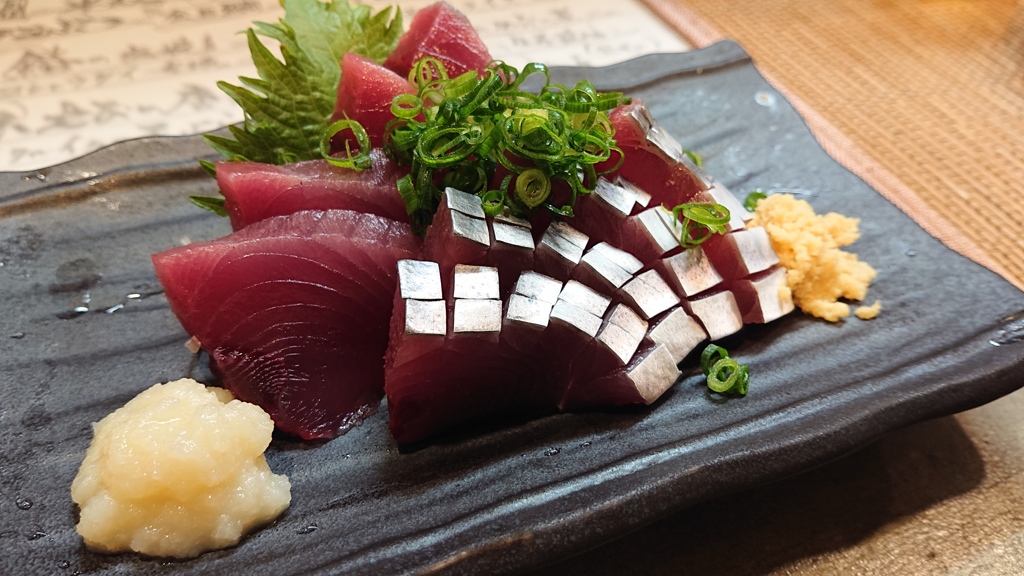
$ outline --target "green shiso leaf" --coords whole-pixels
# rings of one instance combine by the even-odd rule
[[[355,52],[381,63],[394,50],[402,30],[401,10],[384,9],[374,14],[368,6],[350,3],[346,0],[325,3],[318,0],[284,0],[285,17],[275,24],[258,22],[246,32],[249,47],[259,78],[239,78],[239,85],[219,81],[218,87],[230,96],[244,110],[243,124],[229,127],[232,138],[208,134],[204,138],[212,148],[230,160],[243,160],[275,164],[320,158],[320,142],[328,127],[335,105],[340,77],[340,60],[345,52]],[[271,38],[279,43],[282,59],[277,58],[259,37]]]

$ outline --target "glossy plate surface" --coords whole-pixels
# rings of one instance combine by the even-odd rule
[[[205,573],[288,574],[506,573],[563,558],[702,500],[789,475],[842,455],[899,426],[983,404],[1020,387],[1024,345],[1019,342],[1024,295],[1006,282],[941,245],[882,197],[826,155],[788,103],[766,83],[737,44],[724,42],[693,53],[650,56],[602,69],[558,69],[556,82],[588,77],[602,90],[621,90],[644,99],[657,117],[685,146],[703,153],[708,171],[738,193],[755,188],[789,188],[805,194],[819,212],[834,211],[862,218],[862,238],[853,248],[880,271],[867,303],[880,298],[884,311],[878,319],[833,325],[796,314],[768,326],[750,328],[725,343],[735,357],[751,366],[751,392],[745,399],[721,400],[707,394],[692,370],[653,407],[609,413],[558,415],[450,435],[412,452],[400,453],[388,434],[386,408],[347,435],[323,444],[276,439],[267,455],[273,470],[289,474],[293,487],[293,506],[274,524],[246,538],[240,546],[185,562],[162,562],[129,555],[106,556],[86,552],[74,530],[77,512],[68,491],[97,421],[152,383],[205,373],[183,345],[187,337],[171,314],[152,270],[148,255],[183,242],[211,239],[229,232],[228,223],[190,206],[186,195],[213,192],[216,186],[194,162],[209,153],[198,137],[141,139],[115,145],[64,165],[25,174],[0,174],[0,508],[0,574],[198,574]]]

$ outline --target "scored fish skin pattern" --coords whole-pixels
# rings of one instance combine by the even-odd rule
[[[385,370],[393,435],[400,443],[417,442],[458,424],[525,408],[539,413],[652,403],[679,379],[678,365],[704,342],[722,339],[740,330],[744,323],[770,322],[794,310],[791,299],[784,296],[785,275],[763,229],[746,227],[749,215],[732,193],[694,167],[677,143],[651,119],[642,115],[652,144],[693,172],[704,188],[693,199],[726,205],[732,215],[725,235],[716,235],[700,247],[684,249],[678,241],[683,229],[666,207],[651,204],[651,195],[624,178],[600,179],[594,192],[577,200],[577,217],[553,221],[540,231],[536,223],[502,214],[490,218],[483,213],[479,197],[449,188],[444,192],[434,225],[428,229],[422,258],[437,259],[431,282],[441,283],[447,321],[445,334],[434,333],[433,358],[416,363],[416,369]],[[393,322],[404,322],[406,333],[393,338],[392,347],[401,347],[406,339],[424,337],[407,329],[437,321],[433,316],[410,320],[410,315],[442,313],[422,308],[414,298],[398,298]],[[492,388],[495,380],[504,382],[501,402],[481,397],[481,389]],[[430,389],[433,385],[462,395],[457,412],[447,405],[453,395]],[[451,358],[471,356],[487,360],[452,364]],[[444,382],[448,373],[461,371],[456,383]],[[400,285],[419,281],[415,276],[401,277]]]
[[[393,424],[399,441],[419,440],[466,418],[504,411],[540,413],[655,401],[678,377],[677,365],[704,341],[721,339],[739,330],[745,322],[769,322],[793,310],[792,300],[784,297],[785,277],[762,229],[746,228],[745,213],[733,218],[726,236],[715,236],[701,248],[684,250],[679,244],[680,225],[655,197],[620,174],[598,181],[596,191],[578,198],[576,217],[569,219],[517,218],[506,212],[488,218],[479,197],[450,188],[444,191],[434,220],[421,244],[413,239],[407,225],[366,213],[330,209],[310,218],[297,213],[254,222],[231,236],[210,242],[211,247],[253,241],[255,247],[269,232],[290,262],[315,262],[321,249],[309,246],[308,234],[327,220],[361,222],[356,229],[334,235],[339,246],[349,245],[349,236],[370,236],[391,228],[403,229],[404,260],[380,261],[355,249],[343,251],[355,267],[389,278],[387,290],[372,292],[358,280],[327,287],[354,301],[380,299],[371,314],[362,306],[326,306],[338,317],[350,318],[341,332],[379,331],[380,349],[363,355],[385,361],[362,371],[347,369],[344,379],[366,379],[367,397],[346,408],[331,407],[296,391],[280,392],[295,382],[329,380],[321,365],[301,358],[323,353],[323,366],[339,364],[339,354],[354,354],[368,339],[353,337],[343,352],[271,353],[269,344],[256,342],[262,331],[228,330],[221,339],[211,326],[227,325],[222,314],[199,313],[184,304],[192,273],[168,276],[171,255],[182,251],[181,271],[202,266],[199,244],[154,256],[158,273],[182,325],[210,351],[214,371],[229,386],[241,382],[251,399],[270,411],[279,427],[305,437],[331,437],[343,432],[374,410],[383,380],[388,386]],[[659,126],[647,117],[647,161],[673,161],[672,176],[687,183],[688,198],[709,198],[731,207],[739,204],[727,189],[699,172]],[[274,325],[288,326],[320,322],[325,316],[307,306]],[[323,170],[310,164],[291,168],[281,181],[290,186],[296,175],[315,183]],[[238,280],[236,274],[207,279],[229,284]],[[460,401],[431,390],[457,389]],[[289,420],[290,414],[313,414],[314,420]],[[451,406],[423,411],[443,399]],[[367,182],[376,187],[382,177],[372,173]],[[457,374],[437,366],[459,366]],[[659,197],[678,197],[661,189]]]

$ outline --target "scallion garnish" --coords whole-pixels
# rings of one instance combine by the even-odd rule
[[[748,194],[745,199],[743,204],[748,212],[754,212],[757,207],[757,202],[762,199],[767,198],[767,195],[763,190],[757,189]]]
[[[735,359],[730,358],[727,350],[714,344],[709,344],[701,354],[701,364],[702,372],[706,376],[708,388],[717,393],[743,396],[747,394],[749,385],[749,367],[738,363]]]
[[[334,122],[329,127],[319,143],[321,155],[331,164],[339,167],[360,170],[370,169],[371,165],[371,145],[369,137],[366,131],[358,121],[347,119]],[[345,139],[345,158],[332,157],[330,150],[332,137],[346,130],[350,131],[358,144],[357,153],[353,154],[349,140]]]
[[[729,210],[725,206],[715,203],[683,203],[671,209],[675,223],[681,225],[681,231],[679,241],[684,248],[691,248],[699,246],[715,234],[725,234],[727,225],[731,217]]]
[[[700,154],[694,151],[685,149],[681,152],[688,157],[697,167],[702,168],[704,163],[703,158]]]
[[[469,72],[453,79],[439,60],[427,57],[417,62],[408,77],[418,94],[395,97],[391,108],[395,117],[386,128],[384,142],[388,154],[397,161],[411,166],[411,174],[398,185],[415,229],[421,233],[430,222],[445,185],[485,197],[485,210],[496,211],[507,210],[520,217],[543,208],[564,216],[571,216],[576,198],[593,190],[600,175],[594,166],[622,153],[616,146],[607,110],[630,101],[619,93],[599,93],[591,83],[584,80],[571,87],[551,83],[547,66],[531,62],[521,70],[497,61],[481,73]],[[522,90],[523,81],[532,76],[544,77],[543,85],[536,94]],[[509,174],[510,180],[496,189],[491,186],[496,174]]]

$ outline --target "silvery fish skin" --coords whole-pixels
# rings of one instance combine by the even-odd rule
[[[392,431],[399,442],[418,442],[465,422],[484,420],[502,413],[588,410],[628,404],[651,404],[680,378],[680,365],[704,343],[733,335],[747,322],[771,322],[792,310],[792,301],[785,296],[785,276],[762,228],[747,228],[748,215],[729,190],[695,168],[680,146],[640,107],[618,115],[618,122],[627,124],[627,145],[644,150],[642,165],[685,183],[683,191],[648,190],[634,181],[646,179],[636,168],[598,179],[595,191],[577,200],[575,217],[548,221],[543,218],[518,219],[506,213],[491,217],[481,215],[478,198],[448,189],[428,240],[446,247],[439,263],[449,315],[448,330],[436,353],[421,356],[417,372],[407,368],[388,373],[387,384]],[[694,249],[681,246],[683,226],[660,199],[721,203],[731,211],[727,232]],[[451,218],[469,218],[489,232],[489,244],[467,261],[452,265],[451,253],[470,238]],[[430,311],[425,313],[418,325],[432,320]]]

